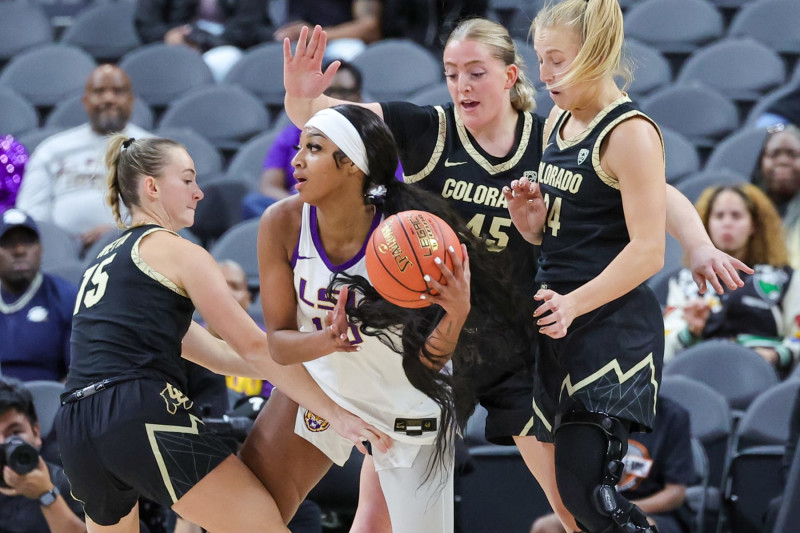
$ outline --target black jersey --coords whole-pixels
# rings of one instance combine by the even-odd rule
[[[144,236],[156,231],[168,231],[154,224],[131,228],[102,250],[86,270],[78,293],[73,320],[71,343],[72,358],[66,385],[68,390],[79,388],[103,379],[118,376],[137,376],[166,380],[185,390],[185,376],[181,361],[181,342],[189,327],[194,307],[186,292],[147,265],[139,255],[139,243]]]
[[[541,156],[544,119],[529,112],[520,112],[517,126],[515,146],[507,156],[500,158],[489,155],[473,140],[451,103],[443,106],[422,106],[401,102],[381,103],[385,121],[391,130],[398,145],[406,182],[414,183],[448,200],[460,214],[474,234],[487,237],[487,242],[494,251],[511,254],[517,279],[532,280],[536,267],[536,248],[522,238],[512,223],[502,189],[513,180],[524,177],[535,178]]]
[[[600,152],[603,141],[613,128],[623,121],[636,116],[648,119],[628,97],[624,96],[605,107],[581,134],[569,140],[562,139],[559,133],[570,112],[564,110],[556,119],[543,153],[537,176],[548,210],[541,249],[540,267],[536,280],[541,283],[584,283],[599,275],[630,241],[625,220],[618,180],[604,172],[600,164]]]

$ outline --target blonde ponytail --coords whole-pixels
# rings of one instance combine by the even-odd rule
[[[118,170],[119,163],[121,156],[123,143],[127,140],[127,136],[120,134],[115,134],[109,140],[105,156],[105,160],[107,171],[107,202],[110,206],[119,227],[124,228],[125,226],[122,220],[120,212],[120,200],[121,194]]]
[[[549,3],[537,13],[531,28],[532,36],[545,29],[559,26],[573,29],[581,38],[581,49],[564,76],[550,88],[563,88],[579,82],[599,80],[607,76],[616,76],[622,78],[626,88],[632,79],[631,67],[621,59],[624,40],[623,16],[618,0],[565,0],[556,4]]]

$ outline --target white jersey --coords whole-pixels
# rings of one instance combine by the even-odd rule
[[[433,400],[417,389],[409,382],[402,367],[402,356],[384,344],[376,337],[361,334],[354,325],[350,327],[349,338],[360,343],[362,350],[358,352],[336,352],[303,364],[324,391],[338,404],[399,441],[420,444],[431,444],[437,435],[436,431],[427,431],[418,436],[411,436],[395,430],[396,419],[437,419],[437,429],[440,425],[440,410]],[[324,297],[333,273],[340,272],[367,277],[365,259],[366,241],[356,256],[341,265],[333,265],[328,259],[320,239],[315,207],[304,203],[298,244],[292,258],[300,331],[322,330],[326,313],[334,308]],[[372,229],[377,227],[382,217],[376,214]]]
[[[104,158],[109,136],[95,133],[88,123],[59,133],[47,138],[34,150],[29,159],[16,203],[17,207],[39,221],[51,222],[75,236],[102,225],[116,226],[116,221],[110,207],[106,202],[106,171]],[[153,137],[150,133],[130,123],[122,130],[125,135],[136,138]]]

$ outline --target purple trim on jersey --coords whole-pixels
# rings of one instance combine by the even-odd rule
[[[302,234],[302,222],[301,224],[301,228],[299,233],[297,242],[296,242],[290,262],[292,270],[294,270],[299,254],[299,247],[300,241]]]
[[[382,213],[377,207],[371,226],[370,231],[361,248],[357,254],[349,260],[339,265],[333,265],[328,258],[320,239],[317,214],[315,206],[310,206],[310,229],[313,242],[316,249],[327,268],[333,272],[342,272],[356,264],[364,257],[369,238],[374,230],[378,227],[382,217]]]

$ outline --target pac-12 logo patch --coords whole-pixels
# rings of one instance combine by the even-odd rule
[[[306,426],[309,431],[314,432],[321,432],[327,430],[329,427],[329,422],[307,410],[305,410],[304,417],[304,421]]]
[[[577,159],[577,164],[579,165],[583,163],[587,158],[589,154],[589,150],[584,148],[579,151]]]

